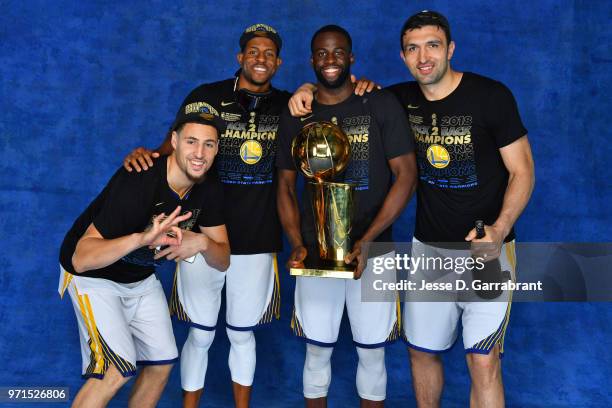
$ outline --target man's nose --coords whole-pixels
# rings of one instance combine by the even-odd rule
[[[424,48],[426,47],[423,47],[419,49],[418,54],[418,61],[421,63],[426,62],[428,58],[428,54],[426,49]]]

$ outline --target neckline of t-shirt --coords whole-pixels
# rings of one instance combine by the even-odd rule
[[[462,72],[462,76],[459,83],[455,89],[449,94],[443,98],[436,100],[431,101],[426,98],[423,92],[419,86],[419,91],[421,96],[423,100],[430,104],[443,103],[455,97],[468,83],[472,76],[472,72]]]
[[[181,197],[171,186],[168,181],[168,175],[167,171],[168,161],[169,156],[162,156],[163,163],[162,161],[161,165],[161,178],[164,184],[170,192],[176,196],[179,201],[183,201],[187,199],[192,191],[194,186],[193,186]]]
[[[323,104],[319,103],[316,99],[313,99],[312,104],[313,111],[314,113],[316,107],[317,112],[318,111],[323,111],[327,109],[332,109],[340,107],[351,102],[356,98],[359,97],[353,93],[351,93],[351,95],[344,100],[338,103],[334,104]]]
[[[234,78],[229,78],[227,81],[232,83],[232,93],[237,94],[239,90],[238,87],[239,76],[235,76]],[[270,98],[276,96],[279,92],[283,92],[282,91],[276,88],[270,83],[270,88],[269,90],[270,94]],[[256,94],[258,93],[253,92]]]

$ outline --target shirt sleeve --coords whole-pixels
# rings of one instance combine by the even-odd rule
[[[402,103],[401,87],[400,85],[402,84],[395,84],[388,86],[384,87],[384,90],[386,90],[395,96],[397,100],[401,103]]]
[[[296,170],[291,151],[291,144],[293,139],[297,133],[297,130],[295,129],[294,120],[291,116],[288,108],[285,108],[282,114],[281,113],[279,128],[277,135],[278,139],[277,142],[276,165],[279,169]]]
[[[499,82],[495,82],[489,91],[489,103],[485,104],[485,119],[491,135],[493,137],[498,149],[510,144],[521,137],[527,134],[527,130],[523,125],[514,96],[506,86]]]
[[[224,197],[223,186],[217,179],[209,181],[209,188],[206,189],[206,193],[204,197],[205,203],[203,206],[197,221],[198,225],[202,227],[211,227],[225,224],[223,213],[224,205]]]
[[[138,173],[129,173],[124,170],[120,170],[111,180],[108,184],[106,198],[100,210],[92,222],[104,239],[115,239],[136,232],[141,232],[147,222],[146,218],[149,205],[145,205],[144,198],[143,183],[138,181],[144,176]]]
[[[376,117],[381,130],[383,145],[386,159],[389,160],[394,158],[414,151],[415,147],[414,138],[405,112],[396,97],[390,91],[380,90],[373,101],[373,109],[376,113]]]

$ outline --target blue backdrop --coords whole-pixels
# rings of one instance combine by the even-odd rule
[[[606,163],[611,156],[608,116],[612,107],[609,100],[612,35],[608,29],[612,8],[610,1],[562,0],[486,2],[477,0],[416,2],[334,1],[275,2],[271,1],[187,1],[174,5],[161,1],[110,2],[0,1],[0,203],[0,229],[2,236],[0,295],[0,385],[68,386],[74,394],[81,385],[77,326],[70,304],[57,298],[58,246],[73,220],[100,190],[128,152],[137,145],[156,147],[184,96],[198,84],[228,77],[235,73],[238,36],[247,25],[263,21],[276,27],[283,37],[282,66],[273,83],[288,90],[313,77],[309,64],[309,37],[320,26],[331,22],[345,26],[353,36],[356,62],[352,71],[386,85],[410,79],[399,57],[399,29],[407,16],[427,7],[448,15],[457,47],[452,66],[499,79],[512,89],[529,132],[536,163],[537,186],[530,204],[516,227],[520,241],[608,241],[611,223],[611,172]],[[546,304],[514,304],[503,366],[509,407],[563,407],[612,406],[611,304]],[[282,273],[282,320],[257,335],[258,364],[253,398],[254,406],[301,407],[301,375],[304,347],[289,331],[294,280]],[[354,383],[356,357],[346,325],[334,354],[330,406],[358,406]],[[210,361],[204,406],[231,406],[231,389],[227,359],[228,343],[223,330],[218,330]],[[388,406],[413,406],[406,347],[398,343],[388,348]],[[467,406],[469,383],[461,346],[446,355],[445,406]],[[178,406],[180,399],[179,372],[176,368],[159,406]],[[410,240],[413,223],[413,202],[395,226],[395,239]],[[116,399],[112,406],[126,406],[127,388]],[[172,270],[165,267],[159,274],[167,288]],[[179,347],[185,339],[184,327],[175,326]]]

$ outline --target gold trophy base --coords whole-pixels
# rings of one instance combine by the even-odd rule
[[[318,259],[312,259],[306,258],[304,265],[306,266],[299,268],[290,268],[290,275],[294,276],[317,277],[348,279],[353,279],[356,266],[354,263],[348,265],[343,262],[326,261]]]
[[[290,275],[294,276],[317,277],[333,278],[348,279],[354,279],[354,270],[343,270],[331,269],[309,268],[290,268]]]

